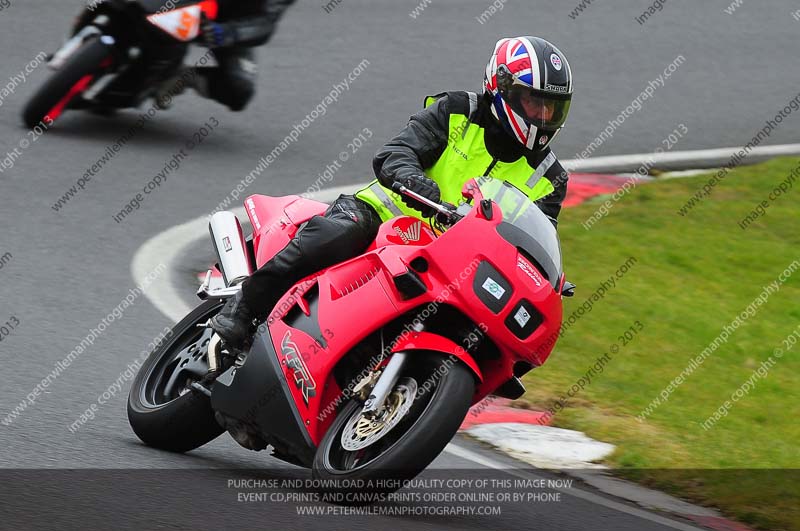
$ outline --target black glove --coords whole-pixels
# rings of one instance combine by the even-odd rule
[[[233,28],[227,24],[215,22],[207,19],[202,22],[199,35],[197,39],[199,43],[209,48],[219,48],[233,46],[236,42],[236,34]]]
[[[436,182],[422,175],[414,175],[401,178],[398,181],[408,189],[421,195],[435,202],[440,202],[441,196],[440,188]],[[430,217],[436,212],[432,208],[406,195],[401,194],[402,201],[410,208],[421,211],[423,217]]]

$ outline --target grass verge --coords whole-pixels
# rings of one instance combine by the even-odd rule
[[[791,158],[740,168],[730,173],[703,202],[683,218],[676,211],[708,180],[707,176],[664,180],[641,185],[614,205],[609,214],[587,230],[582,225],[608,198],[602,197],[562,213],[560,226],[567,278],[579,286],[575,298],[565,300],[565,320],[574,312],[581,313],[561,338],[547,364],[527,374],[524,406],[555,409],[559,397],[566,397],[566,406],[554,414],[553,425],[580,430],[619,447],[607,462],[620,474],[717,509],[743,522],[759,528],[800,530],[800,403],[797,399],[800,369],[800,345],[789,345],[793,333],[800,337],[800,193],[800,178],[792,189],[770,202],[768,195],[798,167],[798,159]],[[743,230],[739,224],[763,199],[769,203],[766,213]],[[781,272],[797,268],[764,297],[765,287],[776,283]],[[597,291],[604,281],[608,287],[601,298]],[[713,352],[701,354],[716,340]]]

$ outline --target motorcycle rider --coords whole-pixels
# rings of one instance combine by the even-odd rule
[[[163,109],[171,104],[172,97],[181,92],[186,86],[190,86],[203,96],[218,101],[234,111],[242,111],[254,95],[257,70],[253,48],[267,43],[277,28],[278,22],[284,12],[296,0],[218,0],[218,14],[216,20],[204,20],[196,43],[211,49],[218,66],[184,67],[174,77],[163,84],[156,93],[156,104]]]
[[[382,222],[402,214],[429,217],[434,213],[430,208],[406,196],[399,196],[389,190],[396,182],[434,201],[458,202],[465,181],[483,174],[507,181],[523,191],[555,224],[566,194],[568,175],[549,148],[550,143],[563,126],[568,114],[572,93],[572,74],[565,56],[548,41],[535,37],[504,38],[498,42],[486,68],[484,93],[450,92],[427,98],[424,110],[412,116],[406,127],[375,155],[373,167],[377,179],[352,196],[342,194],[322,216],[314,216],[302,227],[288,245],[244,282],[241,289],[212,320],[212,327],[230,347],[241,350],[252,333],[254,319],[263,319],[288,289],[299,280],[320,270],[363,253],[374,239]]]

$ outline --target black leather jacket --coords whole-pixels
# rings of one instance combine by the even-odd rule
[[[423,170],[433,166],[447,147],[450,113],[469,115],[469,100],[467,92],[450,92],[429,107],[411,117],[406,127],[383,147],[376,155],[373,161],[373,168],[376,176],[383,186],[390,188],[393,182],[409,176],[423,174]],[[525,156],[531,166],[537,167],[551,151],[549,147],[542,151],[528,151],[505,131],[491,113],[489,96],[485,95],[478,100],[478,107],[471,121],[485,128],[485,144],[490,155],[503,162],[513,162]],[[540,209],[556,224],[567,189],[568,174],[557,159],[544,175],[554,185],[554,192],[536,202]]]
[[[270,39],[283,13],[295,0],[220,0],[218,4],[219,8],[217,22],[223,23],[235,32],[236,38],[235,46],[251,47],[263,45]]]

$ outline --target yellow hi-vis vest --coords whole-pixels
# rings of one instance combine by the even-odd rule
[[[485,129],[476,124],[470,122],[470,116],[454,113],[450,115],[448,144],[441,156],[433,166],[425,171],[426,176],[436,182],[440,188],[442,201],[456,205],[463,201],[461,193],[464,183],[468,180],[486,175],[509,182],[527,195],[532,202],[547,196],[554,191],[553,185],[544,175],[557,159],[551,151],[537,168],[532,167],[524,156],[512,163],[505,163],[494,158],[488,153],[484,141]],[[405,205],[402,201],[400,195],[384,187],[375,179],[367,186],[356,193],[357,197],[372,206],[384,221],[402,215],[421,217],[420,212]],[[474,114],[477,104],[477,95],[469,92],[470,106],[470,115]],[[426,97],[425,108],[431,105],[442,95]]]

